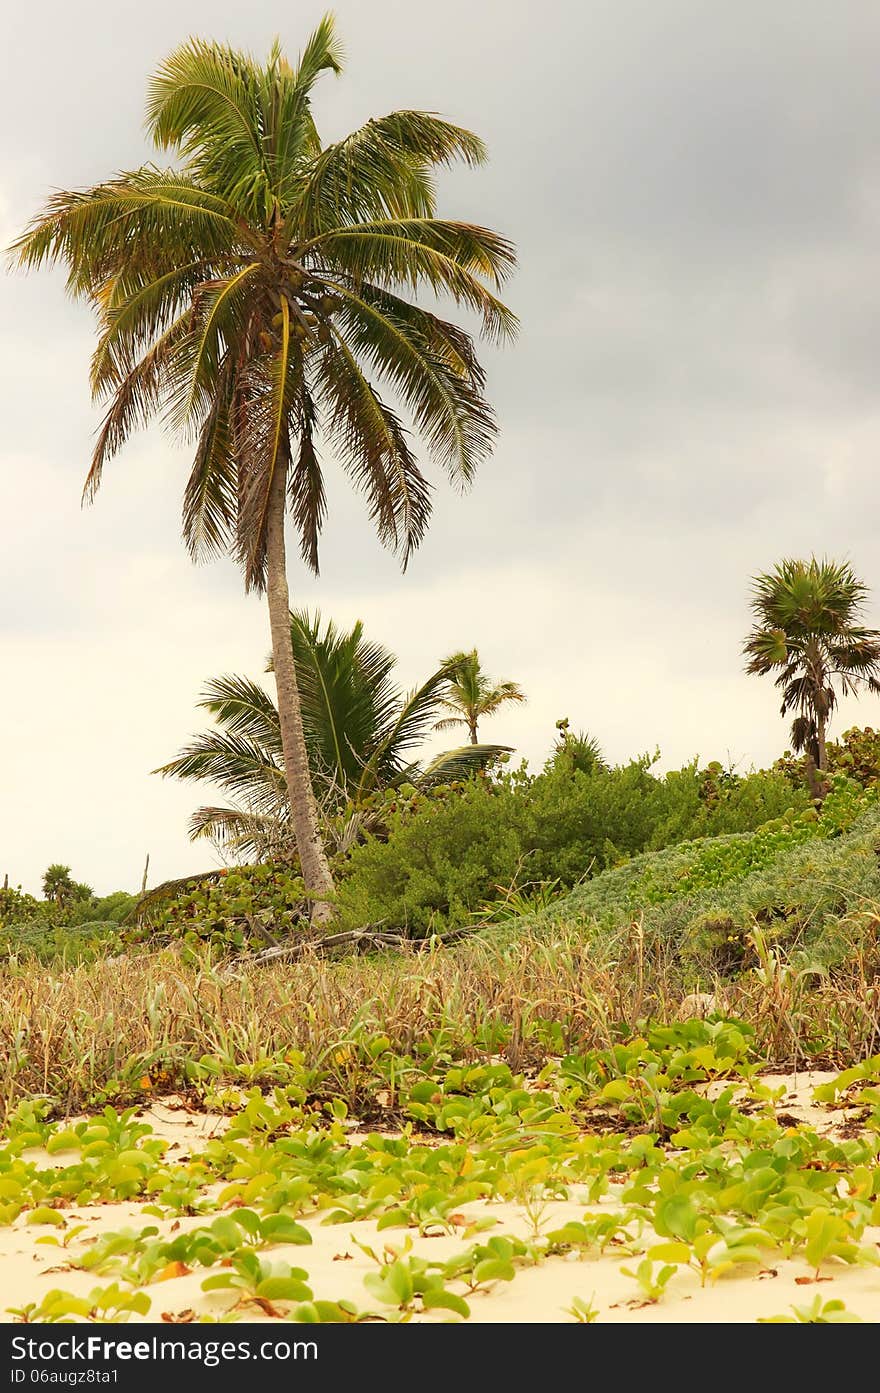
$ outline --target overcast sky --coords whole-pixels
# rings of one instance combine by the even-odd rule
[[[372,537],[362,504],[333,476],[320,582],[291,561],[291,594],[393,648],[407,686],[425,677],[448,651],[476,645],[492,675],[519,680],[530,700],[487,722],[483,732],[540,763],[562,715],[596,735],[614,761],[660,745],[664,768],[696,756],[762,765],[787,743],[773,686],[740,672],[750,576],[787,554],[848,556],[877,596],[870,618],[880,623],[880,255],[880,8],[860,0],[700,0],[338,0],[335,8],[348,59],[343,77],[322,80],[316,113],[328,140],[398,106],[434,109],[478,131],[490,144],[490,166],[445,179],[441,212],[493,225],[518,243],[521,265],[506,297],[523,321],[518,344],[485,356],[502,431],[496,453],[464,499],[439,482],[432,531],[405,577]],[[151,853],[151,883],[215,864],[210,846],[188,843],[185,824],[201,790],[150,776],[202,723],[194,706],[204,679],[227,670],[259,676],[268,647],[268,616],[228,562],[193,568],[178,537],[186,459],[159,431],[138,438],[109,466],[96,506],[82,512],[78,502],[98,415],[88,399],[89,312],[65,301],[61,274],[0,275],[0,873],[36,892],[45,865],[61,860],[102,893],[139,885],[145,854]],[[0,239],[6,244],[54,187],[84,186],[149,157],[142,131],[145,80],[169,50],[193,33],[264,52],[276,33],[293,57],[325,5],[211,0],[51,1],[6,12],[0,76]],[[880,725],[880,701],[866,697],[836,721]]]

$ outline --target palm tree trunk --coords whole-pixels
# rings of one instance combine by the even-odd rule
[[[311,921],[320,925],[332,920],[334,884],[319,830],[317,807],[312,786],[303,729],[299,694],[291,640],[289,592],[287,579],[284,528],[286,505],[286,467],[277,467],[271,486],[267,522],[267,592],[280,729],[289,802],[297,847],[307,892],[313,897]]]
[[[469,727],[470,741],[472,745],[478,745],[477,718],[471,718],[468,722]]]
[[[827,770],[826,727],[825,720],[820,718],[817,722],[817,735],[818,767],[819,771],[823,772]]]
[[[805,772],[809,794],[811,799],[815,801],[821,798],[821,786],[818,778],[816,762],[809,748],[805,751]]]

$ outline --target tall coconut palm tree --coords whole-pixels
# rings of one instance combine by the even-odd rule
[[[411,783],[423,788],[468,776],[510,750],[506,745],[469,745],[444,752],[422,764],[413,753],[426,738],[451,684],[452,674],[443,666],[415,689],[404,694],[392,679],[397,658],[381,645],[365,639],[360,621],[344,633],[331,622],[303,611],[289,615],[304,733],[313,782],[325,819],[342,819],[342,840],[369,826],[364,809],[374,792]],[[196,810],[189,825],[192,838],[207,837],[239,854],[279,856],[290,839],[290,816],[283,770],[283,752],[278,711],[262,685],[233,674],[209,681],[199,705],[215,719],[215,727],[195,738],[178,757],[154,771],[167,776],[215,783],[235,800],[232,807],[205,806]]]
[[[816,772],[827,770],[826,731],[837,701],[836,683],[845,696],[864,690],[880,695],[880,631],[863,627],[862,616],[868,591],[849,564],[813,558],[809,561],[785,559],[770,573],[759,575],[753,582],[751,605],[756,624],[744,643],[747,673],[765,675],[776,672],[775,685],[782,690],[781,713],[797,712],[790,731],[793,751],[806,753],[808,778],[814,795],[820,792]]]
[[[311,92],[320,73],[342,69],[332,18],[324,17],[293,67],[275,44],[265,63],[218,43],[192,38],[168,56],[148,85],[147,128],[156,146],[176,156],[174,168],[142,167],[84,191],[55,193],[12,249],[23,266],[65,262],[70,295],[87,300],[96,312],[99,336],[90,374],[94,395],[109,402],[85,486],[85,498],[94,497],[106,463],[137,429],[159,414],[174,433],[194,442],[194,461],[184,495],[182,533],[195,558],[230,550],[242,564],[246,587],[267,592],[285,776],[301,866],[318,921],[330,917],[333,886],[311,787],[290,636],[284,524],[290,514],[305,564],[315,573],[326,502],[319,444],[332,451],[365,499],[381,541],[398,551],[404,564],[426,531],[431,488],[417,461],[398,409],[407,410],[431,457],[464,486],[493,444],[495,424],[471,336],[409,298],[421,287],[478,313],[485,336],[498,340],[514,334],[516,319],[494,293],[515,263],[511,243],[484,227],[435,217],[434,168],[460,160],[475,166],[485,159],[484,145],[475,135],[432,114],[406,110],[373,120],[341,141],[322,146],[311,111]]]
[[[493,683],[483,671],[477,649],[456,653],[445,659],[443,666],[454,673],[450,691],[441,704],[449,714],[435,724],[435,730],[445,730],[461,725],[467,728],[471,744],[478,744],[478,723],[480,719],[492,715],[506,702],[524,703],[526,698],[519,686],[511,681]]]

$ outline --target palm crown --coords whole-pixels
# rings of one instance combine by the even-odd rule
[[[478,652],[474,650],[456,653],[446,659],[444,665],[452,675],[450,690],[441,703],[447,715],[435,724],[435,730],[446,730],[462,724],[468,729],[471,744],[477,744],[479,719],[493,714],[506,702],[523,703],[526,699],[519,686],[510,680],[494,684],[482,670]]]
[[[68,262],[70,291],[91,301],[98,313],[99,339],[92,363],[92,389],[111,398],[86,484],[87,495],[98,487],[103,466],[133,431],[160,411],[171,425],[195,436],[195,458],[184,496],[184,536],[196,556],[234,546],[250,586],[264,585],[267,511],[273,474],[289,462],[288,499],[306,562],[315,570],[326,499],[316,445],[323,436],[364,495],[382,540],[408,555],[423,535],[430,511],[430,491],[396,410],[370,381],[372,371],[410,411],[429,451],[458,482],[467,482],[493,441],[494,423],[470,336],[399,293],[424,285],[478,311],[486,333],[500,338],[513,332],[515,319],[493,292],[514,263],[510,243],[482,226],[436,218],[432,168],[459,159],[479,164],[485,151],[478,137],[432,114],[406,110],[372,121],[341,142],[322,147],[310,110],[310,91],[322,70],[340,71],[340,53],[329,17],[314,32],[294,69],[275,45],[265,67],[220,44],[191,40],[169,56],[150,84],[146,125],[157,147],[178,151],[180,169],[141,168],[81,193],[58,193],[16,245],[21,261],[31,266],[56,257]]]
[[[758,576],[754,582],[751,606],[756,622],[744,645],[747,672],[762,675],[776,672],[775,684],[782,692],[781,713],[797,712],[790,732],[794,751],[807,751],[820,769],[826,769],[825,731],[837,703],[836,682],[843,694],[854,694],[863,688],[880,694],[880,632],[863,626],[862,614],[868,591],[848,564],[813,558],[808,562],[786,558],[770,573]]]

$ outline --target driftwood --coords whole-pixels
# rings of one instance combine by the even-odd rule
[[[476,927],[459,928],[417,939],[395,932],[384,930],[379,925],[302,940],[295,943],[268,947],[253,955],[242,955],[235,960],[236,965],[250,964],[259,965],[280,960],[290,960],[313,953],[323,957],[336,949],[345,948],[360,952],[385,948],[425,950],[439,942],[445,944],[456,941],[475,931]]]

